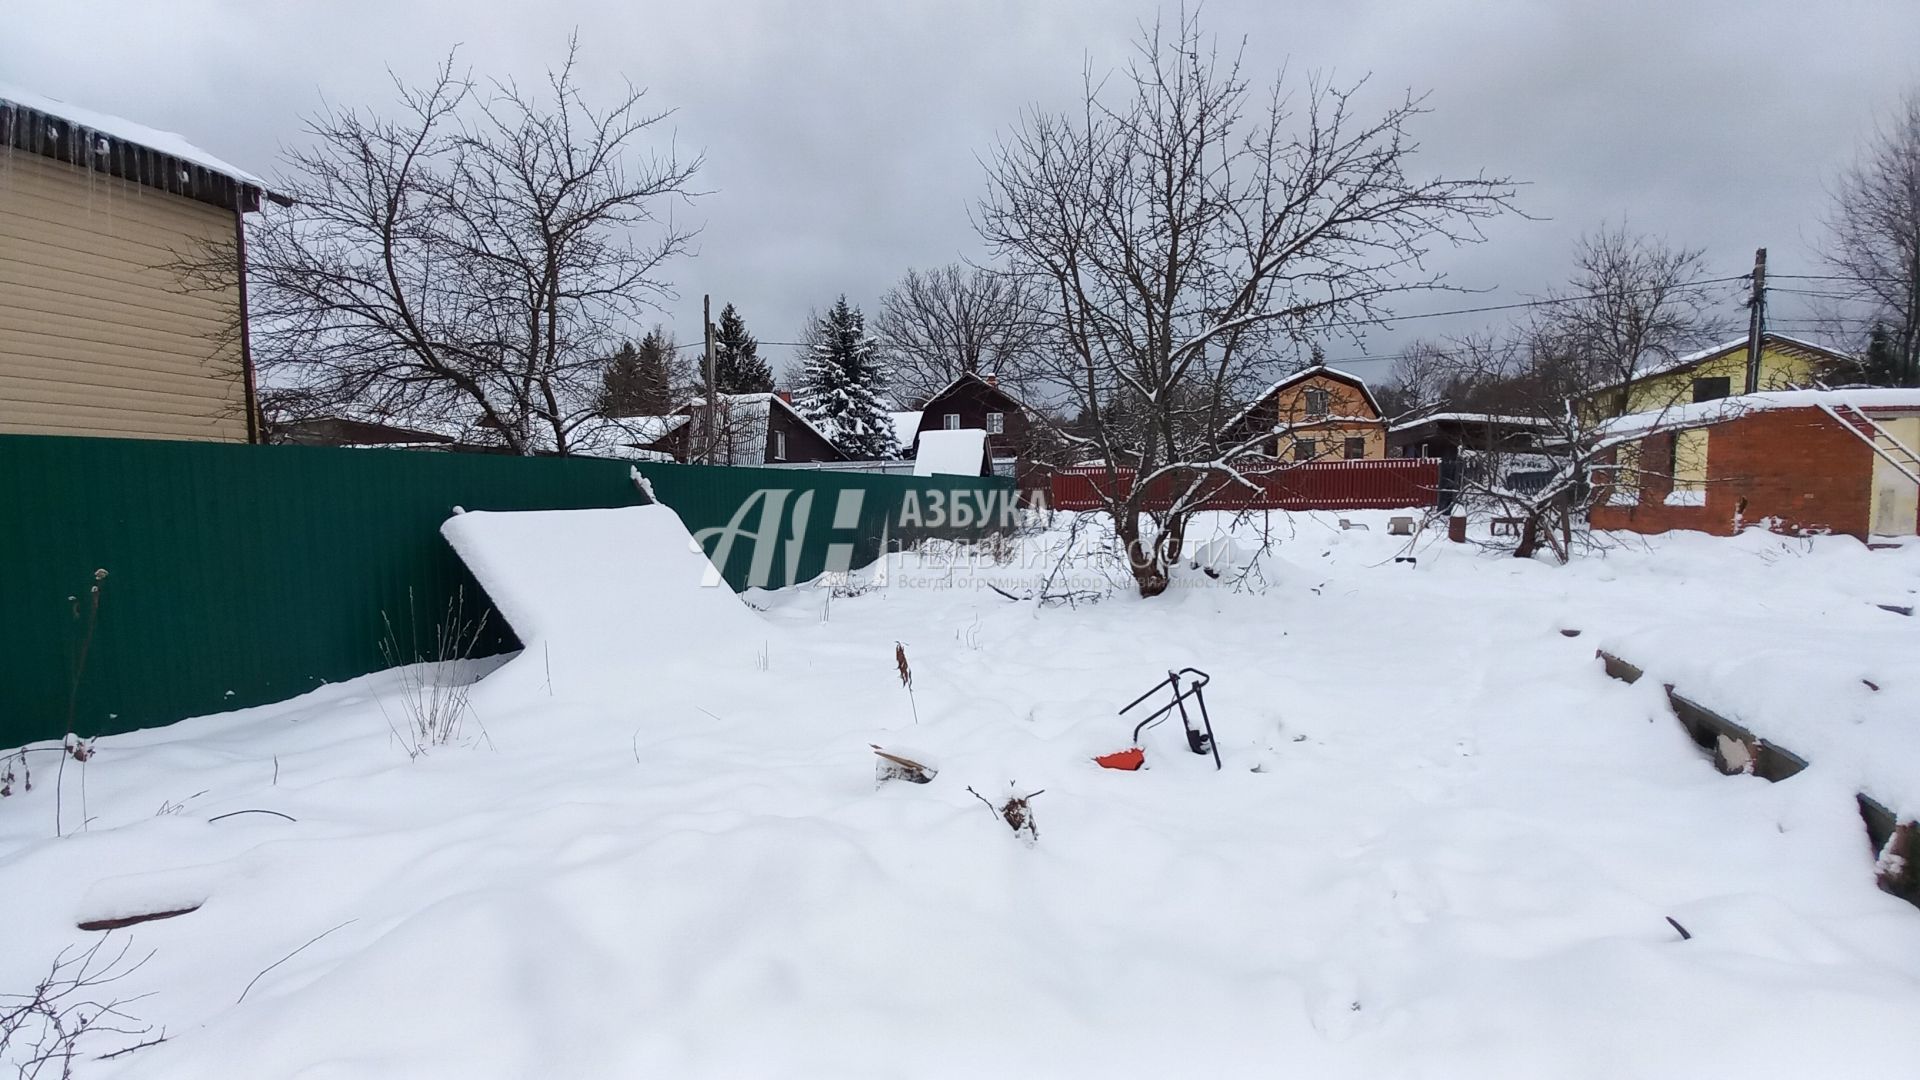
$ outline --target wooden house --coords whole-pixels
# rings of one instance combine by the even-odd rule
[[[1387,426],[1376,399],[1362,379],[1344,371],[1321,365],[1304,369],[1270,386],[1224,426],[1222,440],[1227,447],[1251,444],[1253,450],[1285,461],[1380,460],[1387,456]]]
[[[263,181],[194,147],[178,136],[23,91],[0,87],[0,259],[0,432],[249,442],[261,439],[245,320],[244,219],[269,194]],[[231,274],[186,289],[178,262],[230,251]]]

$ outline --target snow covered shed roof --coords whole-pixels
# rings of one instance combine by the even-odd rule
[[[913,445],[924,415],[922,410],[889,412],[888,416],[894,431],[897,445],[904,451]]]
[[[275,198],[263,179],[205,151],[178,135],[9,85],[0,82],[0,146],[38,154],[227,209],[256,210],[262,197]]]
[[[1479,424],[1545,430],[1553,427],[1552,422],[1545,418],[1470,412],[1447,411],[1428,414],[1390,426],[1389,432],[1401,432],[1429,424],[1456,423],[1461,424]]]
[[[921,477],[941,475],[979,476],[985,472],[987,463],[986,432],[980,428],[932,429],[920,434],[918,451],[915,458],[914,475]]]
[[[1846,408],[1866,413],[1920,413],[1920,388],[1855,388],[1851,389],[1768,391],[1685,404],[1612,418],[1595,429],[1603,446],[1665,432],[1701,427],[1727,421],[1754,412],[1784,409],[1817,408],[1829,411]]]

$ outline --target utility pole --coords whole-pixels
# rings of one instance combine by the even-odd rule
[[[1749,337],[1746,362],[1745,393],[1755,393],[1760,387],[1761,364],[1763,337],[1765,332],[1766,272],[1767,252],[1764,247],[1756,250],[1749,303],[1750,313]]]
[[[709,293],[703,296],[705,410],[705,442],[704,455],[707,464],[713,464],[714,450],[717,443],[716,414],[716,381],[713,325],[711,319],[711,299]]]

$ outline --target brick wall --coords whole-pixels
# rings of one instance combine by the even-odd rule
[[[1664,472],[1674,436],[1665,433],[1642,440],[1642,486],[1637,506],[1608,506],[1604,489],[1590,515],[1593,527],[1653,533],[1685,528],[1720,535],[1733,535],[1738,521],[1753,525],[1772,517],[1777,531],[1842,533],[1866,540],[1869,520],[1874,452],[1863,442],[1819,409],[1785,409],[1751,413],[1713,426],[1710,434],[1705,506],[1666,506],[1672,482]]]

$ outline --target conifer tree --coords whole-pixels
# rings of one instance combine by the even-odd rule
[[[662,328],[654,327],[641,341],[638,347],[627,341],[607,362],[602,374],[601,415],[612,417],[650,416],[665,415],[672,411],[671,362],[675,346],[671,336]]]
[[[764,393],[773,390],[773,376],[770,366],[757,353],[757,341],[747,330],[734,305],[728,302],[721,313],[715,333],[715,382],[718,392],[724,394]]]
[[[898,446],[891,421],[879,397],[886,390],[886,375],[876,342],[866,334],[863,314],[842,295],[825,315],[818,318],[807,336],[812,343],[805,362],[802,390],[803,411],[830,434],[836,446],[854,460],[871,460],[898,456]]]

